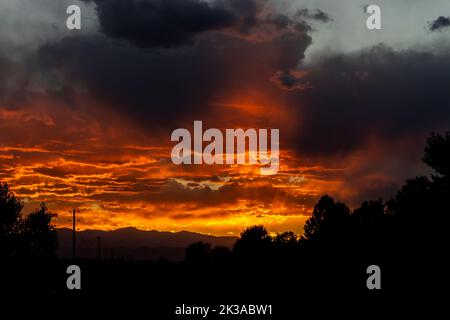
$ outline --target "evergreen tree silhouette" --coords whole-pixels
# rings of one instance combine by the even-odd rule
[[[16,198],[6,183],[0,183],[0,257],[8,257],[16,254],[19,243],[19,239],[22,223],[22,214],[23,202]]]

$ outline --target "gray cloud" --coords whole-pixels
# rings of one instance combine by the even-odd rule
[[[450,17],[439,16],[437,19],[429,23],[429,27],[430,31],[441,31],[445,28],[446,28],[450,27]]]
[[[82,30],[76,32],[84,34],[95,33],[97,26],[97,19],[93,3],[87,3],[80,0],[35,0],[31,1],[27,0],[0,0],[0,43],[2,52],[17,61],[22,59],[26,59],[27,55],[31,54],[41,46],[47,43],[60,40],[65,36],[74,34],[66,28],[66,20],[68,16],[66,10],[69,5],[78,5],[81,9]]]
[[[362,146],[371,137],[375,136],[387,141],[421,132],[425,134],[430,131],[446,128],[450,123],[450,92],[447,87],[450,82],[450,54],[435,54],[411,50],[405,51],[397,51],[382,44],[353,54],[343,55],[333,55],[308,68],[308,73],[301,78],[302,83],[311,83],[312,89],[297,91],[289,91],[292,105],[298,105],[303,122],[298,137],[298,148],[302,153],[319,154],[332,154],[347,153]],[[298,79],[293,82],[284,82],[285,89],[291,89]]]

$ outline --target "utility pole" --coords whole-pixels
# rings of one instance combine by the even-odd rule
[[[72,250],[73,256],[73,260],[75,260],[76,256],[76,248],[75,250],[76,242],[76,209],[73,209],[72,214],[73,212],[73,219],[72,217],[73,225],[73,246]]]

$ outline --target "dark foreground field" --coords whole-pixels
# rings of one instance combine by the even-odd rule
[[[70,260],[57,260],[45,263],[31,262],[22,263],[18,261],[2,266],[1,281],[3,290],[22,299],[31,298],[36,301],[42,300],[72,312],[97,312],[101,314],[145,314],[147,319],[201,319],[203,316],[180,316],[175,314],[177,306],[207,306],[218,311],[208,315],[206,319],[297,319],[310,312],[317,315],[353,313],[361,307],[371,314],[385,312],[405,299],[425,296],[424,292],[432,293],[433,277],[422,265],[403,260],[401,255],[388,261],[376,261],[382,269],[381,290],[369,290],[366,285],[366,267],[374,262],[336,258],[317,257],[313,260],[273,262],[275,261],[210,263],[137,262],[118,260],[82,260],[74,262],[82,269],[82,290],[68,290],[66,286],[66,267],[74,263]],[[272,305],[272,315],[218,315],[220,305],[237,305]],[[433,270],[438,274],[444,274],[442,270]]]

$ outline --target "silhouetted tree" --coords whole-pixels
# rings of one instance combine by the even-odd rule
[[[335,202],[333,198],[327,195],[323,195],[314,208],[311,218],[308,219],[304,227],[304,234],[301,238],[311,241],[319,241],[323,242],[332,241],[336,241],[345,235],[345,231],[349,227],[350,219],[350,209],[344,204],[339,202]]]
[[[393,216],[397,219],[400,219],[402,224],[407,223],[414,223],[414,219],[419,219],[421,215],[429,210],[432,203],[432,182],[426,177],[417,177],[417,178],[408,180],[396,194],[392,199],[387,202],[387,213]]]
[[[381,198],[375,201],[364,201],[359,208],[355,209],[352,213],[352,230],[349,232],[352,237],[353,242],[352,244],[353,250],[358,251],[354,253],[362,256],[364,255],[368,258],[375,259],[379,257],[390,243],[391,239],[391,226],[389,222],[389,216],[386,215],[386,206]]]
[[[185,261],[193,263],[203,263],[211,260],[212,255],[211,254],[211,246],[209,243],[205,243],[200,241],[195,243],[190,244],[186,250],[186,254]]]
[[[21,211],[23,207],[23,203],[15,197],[13,193],[10,191],[9,186],[5,183],[0,183],[0,256],[10,256],[16,254],[22,222],[22,216]]]
[[[282,246],[287,245],[296,245],[298,240],[297,235],[291,231],[287,231],[280,234],[277,234],[274,240],[275,244]]]
[[[226,247],[220,246],[216,246],[211,250],[212,258],[217,262],[222,262],[227,261],[231,258],[232,254],[230,249]]]
[[[437,175],[432,175],[432,182],[430,186],[428,186],[431,195],[429,194],[430,201],[428,209],[429,212],[433,212],[434,218],[443,221],[450,213],[450,132],[442,134],[431,133],[430,137],[428,138],[423,161],[436,171]],[[432,235],[440,236],[449,233],[445,230],[437,228],[441,230],[435,230]],[[439,223],[438,227],[443,227],[446,223]]]
[[[383,199],[379,199],[375,201],[364,201],[361,205],[361,207],[354,210],[352,214],[353,216],[360,225],[369,227],[376,226],[382,226],[385,219],[385,206],[382,200]]]
[[[273,241],[274,247],[274,251],[275,256],[279,259],[294,259],[299,252],[299,246],[298,237],[293,231],[287,231],[276,235]]]
[[[0,255],[4,257],[27,257],[31,256],[44,258],[53,257],[57,244],[57,235],[55,230],[51,223],[52,216],[43,203],[39,209],[25,217],[22,215],[23,203],[15,197],[6,183],[0,183]]]
[[[433,132],[427,140],[423,161],[441,175],[445,177],[450,177],[450,132],[443,134],[437,134]]]
[[[241,233],[240,238],[236,242],[234,246],[233,251],[236,256],[240,258],[251,259],[259,259],[264,257],[268,254],[272,244],[272,239],[265,228],[261,225],[257,225],[248,228]]]
[[[28,252],[30,256],[35,257],[46,258],[54,256],[54,252],[57,246],[57,234],[55,229],[51,223],[52,216],[43,202],[38,210],[28,215],[23,224],[23,235],[28,245]]]
[[[423,161],[436,171],[437,175],[433,175],[431,179],[427,177],[418,177],[407,181],[391,200],[387,201],[387,212],[392,218],[395,228],[397,243],[402,246],[402,251],[408,251],[412,255],[427,257],[422,259],[430,259],[429,255],[434,251],[441,251],[446,249],[441,246],[448,241],[448,232],[445,230],[447,217],[450,213],[450,133],[448,132],[444,135],[433,133],[428,138]]]

